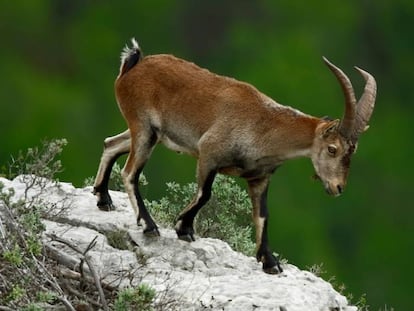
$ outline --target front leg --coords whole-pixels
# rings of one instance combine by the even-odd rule
[[[268,216],[267,201],[267,193],[269,182],[268,176],[263,178],[253,179],[248,181],[248,188],[253,207],[253,218],[256,228],[256,256],[257,260],[262,262],[264,272],[271,274],[277,274],[283,272],[278,258],[274,256],[268,246],[267,227]]]
[[[214,179],[216,175],[216,171],[210,166],[201,159],[199,159],[197,166],[197,172],[198,190],[196,195],[192,202],[181,212],[178,218],[175,228],[179,239],[189,242],[195,241],[193,224],[196,216],[199,211],[205,204],[211,196],[212,186]]]

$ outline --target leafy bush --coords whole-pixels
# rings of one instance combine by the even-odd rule
[[[54,139],[52,140],[44,140],[40,148],[39,147],[29,148],[24,154],[21,150],[16,157],[12,156],[4,175],[9,179],[12,179],[19,175],[35,175],[38,177],[42,177],[51,180],[56,179],[56,174],[62,171],[62,165],[60,160],[56,160],[56,157],[63,151],[63,147],[67,145],[67,139]]]
[[[0,182],[0,255],[1,277],[0,288],[0,305],[9,306],[13,309],[26,310],[44,310],[36,303],[50,302],[60,296],[58,292],[60,288],[54,277],[50,272],[55,263],[49,260],[44,251],[41,237],[45,227],[41,220],[43,218],[53,218],[65,213],[70,206],[70,200],[64,200],[58,203],[49,203],[43,200],[42,196],[48,187],[59,187],[56,174],[62,171],[62,164],[57,158],[67,143],[66,139],[55,139],[50,141],[46,140],[42,142],[41,147],[30,148],[25,152],[20,151],[16,157],[12,156],[7,168],[3,170],[3,175],[10,179],[18,177],[25,183],[25,191],[23,199],[17,200],[13,199],[15,190],[11,188],[6,189]]]
[[[98,292],[96,284],[86,283],[87,278],[79,280],[63,280],[60,269],[55,260],[49,257],[45,247],[42,243],[42,234],[45,228],[41,220],[45,218],[54,219],[64,213],[70,206],[71,202],[69,197],[58,203],[51,203],[42,199],[49,189],[55,187],[60,188],[55,175],[62,170],[61,162],[56,159],[67,143],[65,139],[58,139],[50,141],[43,141],[41,147],[30,148],[25,152],[19,152],[18,156],[12,157],[7,169],[3,169],[2,175],[10,179],[14,179],[18,176],[25,185],[25,192],[22,200],[14,200],[14,189],[5,187],[0,181],[0,310],[42,311],[49,308],[51,304],[64,304],[67,310],[88,309],[92,306],[106,310],[113,307],[116,311],[131,310],[141,310],[146,311],[153,310],[152,303],[156,294],[154,289],[142,284],[135,288],[131,288],[119,291],[116,287],[110,287],[104,291],[108,304],[104,307],[98,302],[102,297]],[[122,248],[127,248],[125,241],[126,232],[121,230],[118,232],[108,233],[108,238],[115,247]],[[115,184],[121,185],[119,165],[114,167]],[[82,291],[78,293],[82,298],[75,294],[74,288],[82,286]],[[164,304],[154,304],[154,308],[161,310]],[[140,182],[146,184],[145,177]]]
[[[217,238],[227,242],[234,250],[239,251],[247,255],[254,255],[255,245],[253,241],[252,212],[251,204],[247,192],[240,187],[231,177],[221,175],[217,175],[212,190],[212,196],[206,205],[200,210],[195,223],[195,230],[199,236]],[[146,205],[150,210],[156,220],[166,226],[173,226],[179,214],[184,208],[193,198],[197,191],[197,183],[190,183],[182,185],[174,182],[167,183],[166,196],[158,200],[151,201],[145,200]],[[114,190],[124,191],[124,188],[121,173],[121,167],[115,162],[111,175],[110,187]],[[139,180],[140,186],[146,186],[148,182],[142,173]],[[90,177],[85,180],[85,186],[92,185],[94,178]]]
[[[113,166],[110,177],[109,188],[115,191],[125,191],[125,189],[121,172],[122,172],[122,169],[120,165],[116,162]],[[91,177],[86,178],[83,183],[84,187],[89,186],[93,186],[94,184],[95,177],[91,176]],[[144,174],[141,174],[139,178],[139,183],[140,187],[148,185],[148,183]]]
[[[213,185],[212,196],[208,202],[200,211],[195,222],[195,229],[198,235],[202,237],[210,237],[220,239],[229,243],[232,248],[245,254],[249,255],[253,255],[255,247],[254,243],[252,239],[253,231],[251,216],[251,204],[247,192],[240,188],[234,180],[230,177],[218,175]],[[193,183],[183,185],[173,182],[167,183],[166,196],[157,201],[146,202],[157,220],[165,225],[170,226],[174,224],[179,214],[186,204],[192,200],[197,190],[197,185]]]
[[[154,289],[143,283],[140,284],[140,285],[134,288],[126,288],[120,291],[118,294],[114,304],[114,311],[126,311],[133,310],[150,311],[154,309],[150,306],[153,301],[156,293]]]
[[[115,163],[112,169],[111,176],[110,180],[111,178],[110,188],[117,191],[125,191],[125,189],[121,172],[122,172],[122,170],[121,166],[117,163]],[[144,174],[140,174],[139,181],[139,185],[142,186],[146,186],[148,183],[146,179]]]
[[[130,248],[129,245],[128,240],[129,242],[129,236],[127,230],[118,229],[117,230],[109,231],[104,233],[108,241],[108,244],[115,248],[122,250],[127,250]]]
[[[45,228],[40,218],[61,215],[70,206],[67,201],[60,205],[46,203],[40,198],[40,194],[49,186],[57,186],[57,182],[51,184],[49,180],[55,178],[55,174],[62,170],[61,161],[56,160],[67,140],[60,140],[44,141],[41,148],[29,148],[26,153],[20,152],[17,157],[12,157],[6,172],[7,178],[14,178],[21,174],[27,174],[20,176],[26,185],[24,200],[14,200],[14,189],[10,188],[6,189],[0,182],[0,266],[2,267],[0,277],[0,305],[6,305],[24,310],[37,310],[35,303],[43,293],[51,293],[50,295],[57,296],[53,289],[47,287],[53,284],[47,271],[47,260],[43,253],[43,246],[41,240],[41,236]],[[36,189],[37,195],[28,194],[31,189]]]

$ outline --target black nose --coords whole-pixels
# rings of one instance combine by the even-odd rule
[[[343,189],[341,185],[337,185],[337,189],[340,195],[343,191]]]

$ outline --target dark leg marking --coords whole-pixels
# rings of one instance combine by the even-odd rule
[[[140,225],[140,219],[143,219],[146,225],[144,232],[145,235],[150,237],[153,236],[160,236],[160,234],[158,228],[147,209],[145,206],[144,202],[140,193],[138,183],[140,174],[142,170],[142,168],[136,172],[133,182],[134,186],[134,192],[137,202],[139,210],[139,214],[137,220],[137,224]]]
[[[211,171],[208,175],[203,184],[199,184],[199,189],[194,200],[190,204],[180,215],[177,222],[176,228],[176,232],[179,239],[190,242],[195,241],[194,234],[194,229],[193,227],[194,219],[199,211],[211,197],[211,191],[214,180],[216,173],[215,171]]]
[[[274,256],[268,246],[267,229],[267,219],[266,219],[263,226],[262,236],[262,240],[256,256],[257,260],[262,262],[263,266],[262,267],[264,272],[270,274],[277,274],[283,272],[283,269],[281,268],[279,258]]]
[[[100,209],[106,211],[115,209],[112,203],[112,200],[108,192],[108,185],[113,165],[120,156],[129,152],[130,148],[130,134],[129,129],[119,134],[111,137],[107,137],[104,141],[104,147],[94,185],[94,194],[96,194],[98,198],[97,204]]]
[[[115,210],[115,206],[113,205],[112,200],[109,194],[108,187],[109,182],[112,169],[114,164],[118,158],[122,155],[128,153],[126,152],[124,153],[120,153],[116,154],[111,158],[106,167],[103,178],[100,184],[99,185],[94,187],[94,194],[99,194],[99,198],[97,204],[97,205],[100,210],[107,211]]]
[[[256,227],[256,241],[257,251],[256,256],[257,260],[262,262],[264,272],[271,274],[281,273],[283,271],[280,265],[279,259],[273,255],[268,245],[268,237],[267,233],[268,219],[267,196],[269,180],[267,177],[262,179],[252,180],[248,181],[249,187],[249,194],[251,198],[253,206],[253,216]]]

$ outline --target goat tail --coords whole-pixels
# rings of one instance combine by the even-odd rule
[[[121,63],[119,77],[125,74],[126,73],[136,65],[142,58],[143,57],[141,49],[138,44],[135,38],[131,38],[132,47],[125,46],[121,54]]]

